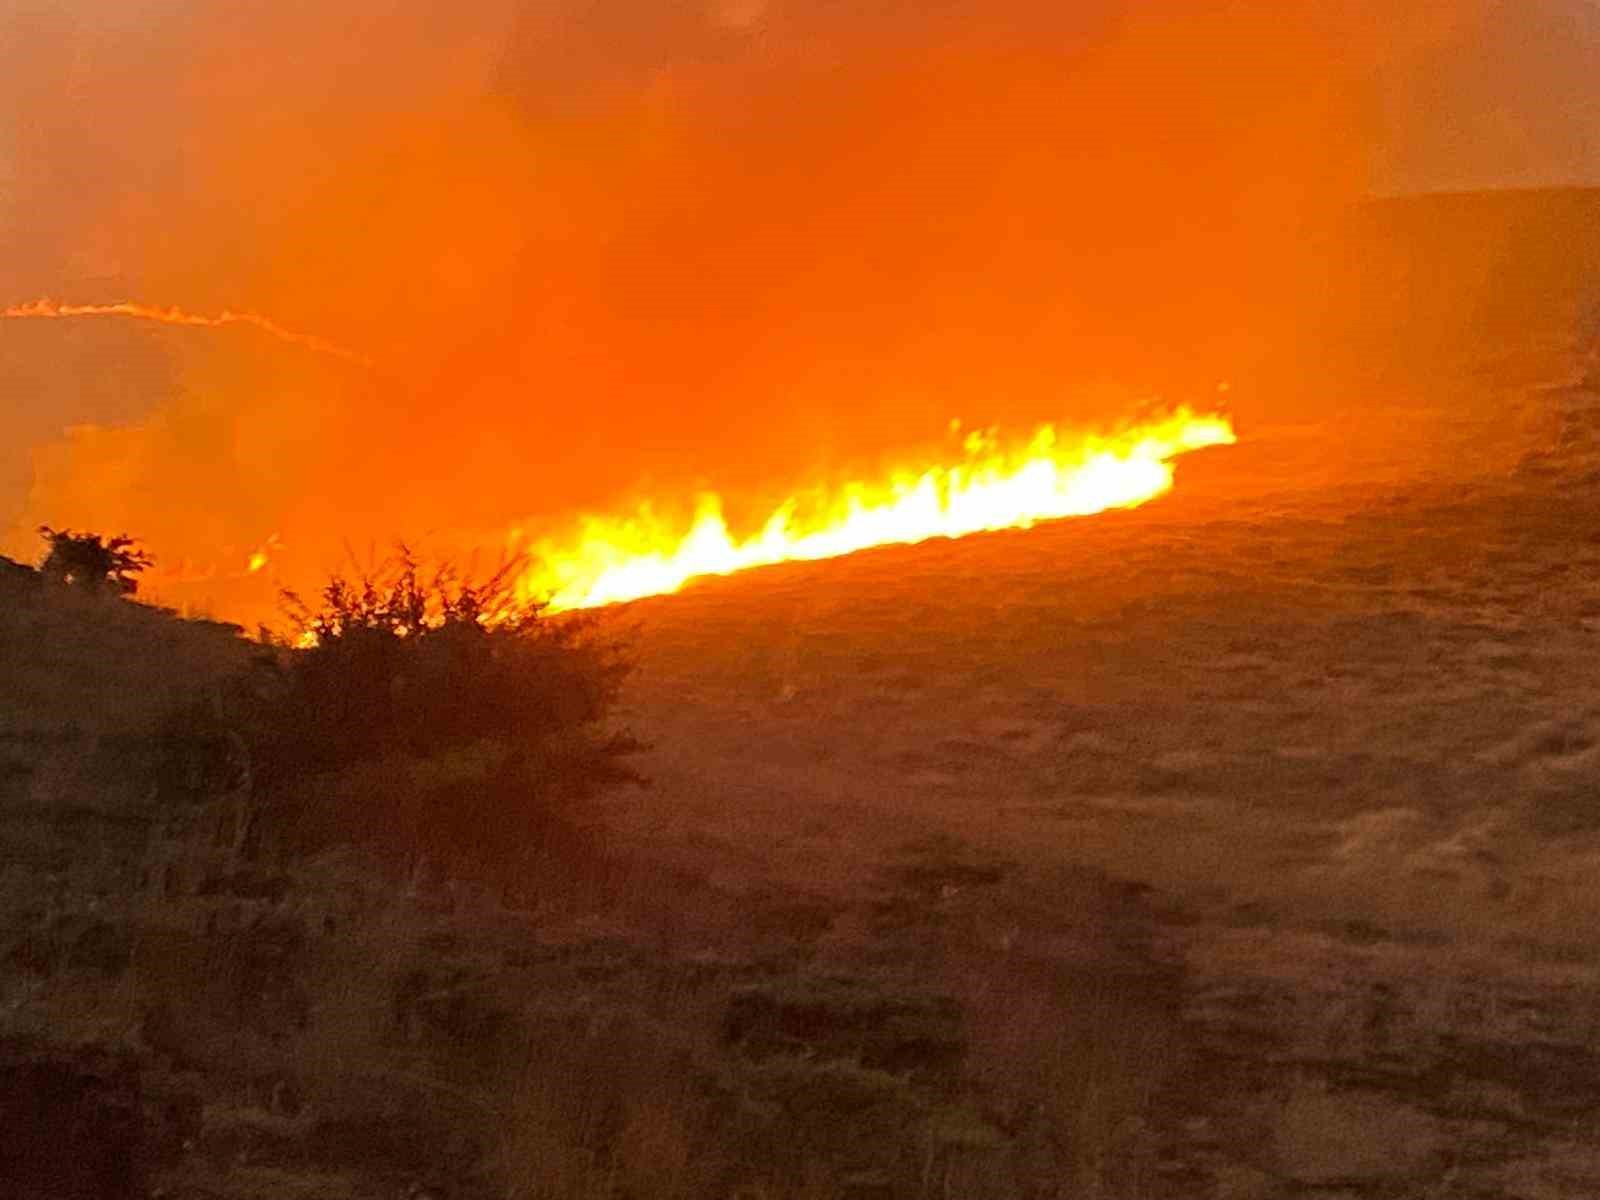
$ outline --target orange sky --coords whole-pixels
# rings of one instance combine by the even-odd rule
[[[203,312],[246,307],[370,354],[377,371],[313,355],[242,328],[173,331],[108,322],[0,324],[0,548],[30,556],[37,522],[136,532],[167,565],[228,574],[273,533],[302,584],[345,551],[398,537],[486,539],[511,525],[711,484],[756,503],[768,494],[939,436],[952,415],[978,423],[1111,417],[1152,394],[1204,390],[1249,359],[1271,328],[1272,300],[1304,253],[1303,231],[1373,186],[1556,181],[1600,156],[1563,101],[1521,114],[1474,70],[1510,11],[1493,1],[1423,5],[1401,22],[1381,3],[1112,3],[715,0],[700,6],[589,0],[405,2],[78,0],[0,18],[0,304],[47,295],[75,301],[145,300]],[[1597,42],[1593,8],[1549,2],[1518,7],[1546,24],[1525,34],[1515,69],[1562,85]],[[210,587],[269,596],[266,578]],[[1432,121],[1406,99],[1432,88]],[[1466,129],[1502,129],[1498,151]]]

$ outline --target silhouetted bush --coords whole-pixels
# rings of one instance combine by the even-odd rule
[[[269,761],[283,770],[322,771],[397,754],[431,756],[491,739],[523,747],[575,729],[592,728],[606,717],[629,668],[618,643],[604,636],[595,618],[578,613],[551,617],[540,606],[514,603],[502,574],[480,585],[455,584],[444,571],[425,584],[414,562],[403,558],[388,580],[331,580],[315,610],[290,597],[313,644],[291,656],[282,677],[287,687],[272,711],[279,727],[268,731],[289,743],[275,747]]]
[[[268,644],[254,666],[217,695],[185,712],[174,727],[171,782],[209,793],[249,794],[280,842],[305,847],[352,842],[394,852],[411,861],[443,861],[459,871],[505,865],[560,836],[553,813],[607,785],[639,780],[626,759],[641,748],[631,736],[610,727],[608,719],[630,665],[620,644],[592,614],[548,614],[541,606],[514,602],[504,573],[480,585],[458,582],[446,571],[425,582],[408,556],[383,578],[332,579],[315,607],[288,597],[303,632],[303,645]]]
[[[102,535],[41,526],[38,531],[49,547],[38,569],[47,580],[80,588],[88,592],[107,590],[118,595],[133,595],[137,590],[136,575],[153,564],[155,560],[136,544],[135,539],[122,535],[107,540]]]

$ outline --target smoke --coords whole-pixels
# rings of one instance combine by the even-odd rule
[[[509,528],[710,483],[754,498],[939,433],[954,415],[978,423],[1109,417],[1150,394],[1211,386],[1263,337],[1262,307],[1318,216],[1404,172],[1373,138],[1429,63],[1467,48],[1502,8],[1492,3],[1429,6],[1398,24],[1388,4],[987,1],[708,0],[700,5],[643,5],[614,0],[122,1],[68,0],[22,8],[0,3],[0,300],[175,304],[193,312],[250,311],[373,358],[376,370],[322,358],[249,329],[88,329],[57,322],[0,323],[0,382],[13,476],[11,552],[26,553],[37,522],[135,532],[172,568],[164,594],[252,615],[271,605],[272,570],[245,576],[247,555],[276,535],[278,580],[302,585],[349,551],[402,536],[489,547]]]
[[[1373,86],[1379,136],[1375,144],[1375,181],[1380,190],[1395,192],[1456,191],[1490,188],[1600,185],[1600,93],[1592,83],[1600,72],[1600,3],[1592,0],[1501,0],[1481,6],[1474,22],[1454,24],[1394,61]]]

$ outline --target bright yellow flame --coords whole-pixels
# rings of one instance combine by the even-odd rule
[[[247,574],[257,574],[272,562],[273,557],[282,547],[279,534],[275,532],[271,535],[250,554],[247,560],[246,569]]]
[[[756,534],[739,542],[728,530],[718,495],[704,495],[688,532],[671,531],[645,507],[631,518],[584,518],[573,540],[538,544],[517,592],[522,599],[548,598],[552,610],[593,607],[676,591],[696,575],[720,575],[779,562],[831,558],[870,547],[1029,526],[1036,522],[1140,505],[1172,487],[1174,457],[1202,447],[1231,444],[1237,439],[1228,418],[1181,409],[1168,416],[1110,434],[1064,434],[1044,425],[1020,449],[1003,450],[993,432],[975,432],[965,437],[961,462],[896,473],[880,484],[852,483],[805,506],[793,496],[777,508]]]

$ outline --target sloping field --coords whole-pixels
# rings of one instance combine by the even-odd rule
[[[1034,853],[1071,855],[1174,886],[1324,890],[1280,868],[1339,842],[1348,821],[1380,809],[1421,837],[1494,812],[1522,827],[1581,837],[1584,809],[1568,794],[1589,742],[1594,618],[1600,607],[1587,462],[1582,454],[1549,455],[1537,447],[1587,438],[1600,396],[1584,389],[1530,389],[1521,400],[1561,421],[1542,444],[1461,446],[1461,477],[1400,481],[1374,464],[1366,479],[1252,496],[1228,477],[1293,452],[1289,433],[1183,465],[1177,496],[1134,512],[702,583],[680,597],[635,605],[644,656],[636,697],[638,726],[658,745],[656,773],[680,770],[709,796],[714,778],[743,795],[773,791],[954,823]],[[1470,919],[1431,879],[1414,895],[1376,896],[1365,883],[1349,903],[1397,906],[1387,922]],[[1410,873],[1384,872],[1386,888],[1403,890]],[[1545,424],[1529,412],[1515,436]]]
[[[936,832],[1011,862],[1033,880],[1104,875],[1141,899],[1147,935],[1182,972],[1177,1067],[1147,1117],[1175,1140],[1148,1195],[1575,1196],[1600,1190],[1600,1140],[1585,1113],[1600,1101],[1600,885],[1600,390],[1552,330],[1545,338],[1479,343],[1437,360],[1432,397],[1412,380],[1376,393],[1372,372],[1306,386],[1292,422],[1241,422],[1241,444],[1183,462],[1174,496],[1133,512],[699,583],[679,596],[634,605],[644,660],[632,703],[658,793],[616,819],[712,872],[780,877],[794,887],[847,888],[895,847]],[[1014,951],[1019,981],[1032,960],[1025,917],[995,936]],[[1084,893],[1062,889],[1061,906],[1085,905]]]
[[[689,846],[722,871],[773,871],[796,885],[827,889],[931,829],[1039,871],[1089,868],[1149,888],[1185,974],[1184,1043],[1197,1058],[1188,1128],[1239,1169],[1316,1183],[1426,1175],[1487,1140],[1477,1185],[1556,1172],[1567,1183],[1479,1194],[1553,1196],[1600,1186],[1600,1150],[1562,1114],[1600,1099],[1600,948],[1600,796],[1600,659],[1599,390],[1553,389],[1524,396],[1556,419],[1556,433],[1506,475],[1463,461],[1461,477],[1229,498],[1223,475],[1269,449],[1221,452],[1193,473],[1216,476],[1148,510],[1014,534],[861,556],[846,563],[707,583],[676,599],[636,606],[646,658],[634,702],[659,788],[637,817],[657,843]],[[1546,1121],[1576,1143],[1522,1145]],[[1390,1138],[1426,1143],[1422,1157],[1396,1157]],[[1329,1121],[1350,1127],[1333,1148],[1323,1142]]]
[[[147,779],[128,764],[163,712],[248,656],[232,629],[133,607],[0,595],[1,1026],[133,1048],[154,1096],[183,1098],[195,1122],[151,1180],[175,1198],[424,1194],[463,1196],[1096,1197],[1129,1200],[1409,1197],[1544,1200],[1600,1194],[1600,688],[1600,364],[1584,355],[1600,254],[1600,193],[1376,205],[1355,223],[1347,270],[1231,382],[1241,444],[1185,457],[1172,495],[1135,511],[711,579],[613,612],[635,635],[640,668],[626,702],[652,788],[609,795],[582,819],[600,828],[517,909],[449,879],[421,889],[376,884],[341,860],[239,864],[184,893],[150,869],[165,836]]]

